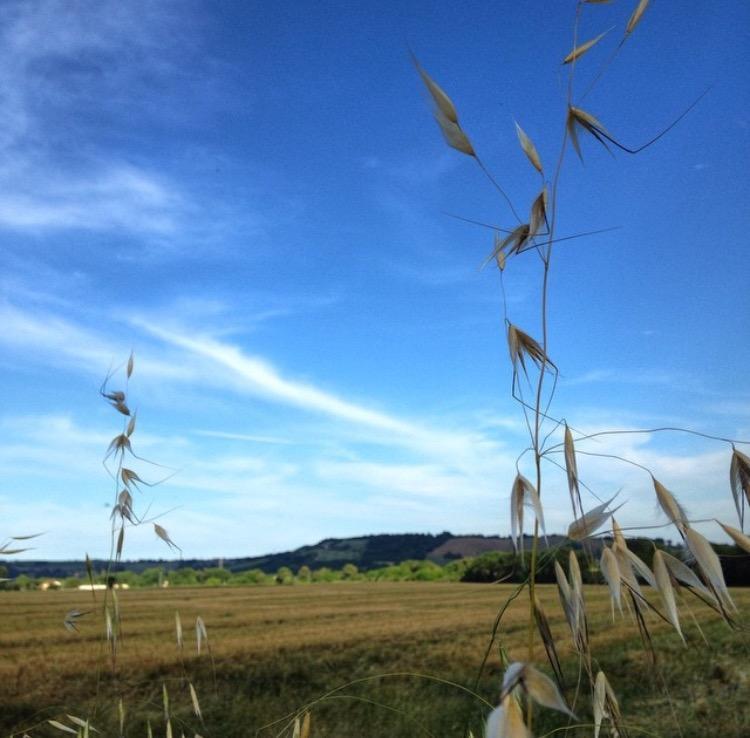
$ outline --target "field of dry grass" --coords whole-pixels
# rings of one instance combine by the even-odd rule
[[[114,674],[110,666],[100,606],[95,607],[88,592],[0,592],[0,728],[6,736],[67,713],[92,717],[93,724],[116,736],[117,704],[121,694],[126,712],[126,735],[146,735],[146,719],[151,719],[156,736],[164,733],[162,685],[167,684],[176,734],[212,736],[279,735],[288,722],[263,727],[351,680],[361,680],[312,707],[313,736],[462,736],[468,724],[479,737],[485,707],[481,700],[453,686],[403,673],[427,674],[472,688],[495,614],[514,587],[444,583],[353,583],[330,585],[212,589],[134,590],[119,593],[123,631]],[[694,623],[684,623],[689,646],[685,649],[674,632],[654,621],[656,651],[665,655],[653,668],[638,639],[637,627],[626,617],[612,624],[606,589],[589,586],[586,595],[594,648],[621,698],[623,712],[635,734],[679,735],[674,715],[678,715],[684,736],[701,736],[720,727],[723,738],[746,736],[750,718],[750,640],[746,632],[732,632],[705,608],[691,605],[709,643],[703,641]],[[578,671],[558,605],[556,587],[538,587],[561,649],[570,702],[573,698]],[[500,643],[511,659],[525,659],[528,602],[524,596],[510,607],[500,628]],[[488,702],[495,702],[501,676],[500,651],[495,647],[478,691]],[[80,633],[70,633],[62,626],[65,613],[74,608],[94,611],[79,619]],[[195,617],[205,620],[210,648],[196,655]],[[195,684],[205,718],[205,726],[192,714],[187,678]],[[540,713],[535,725],[537,733],[566,722]],[[175,641],[175,613],[179,610],[185,634],[183,655]],[[742,612],[750,610],[750,591],[734,591]],[[37,734],[63,735],[48,725]],[[536,660],[547,665],[540,645]]]

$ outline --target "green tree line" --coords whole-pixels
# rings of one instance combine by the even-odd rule
[[[116,585],[131,587],[213,587],[267,585],[303,585],[319,583],[370,581],[440,581],[490,583],[495,582],[517,583],[525,580],[528,574],[529,557],[506,552],[489,552],[476,557],[457,559],[441,565],[430,560],[406,560],[396,564],[361,571],[354,563],[347,563],[339,568],[299,566],[296,570],[283,565],[273,573],[257,568],[236,572],[218,566],[199,569],[188,567],[167,570],[163,567],[150,567],[141,572],[121,571],[109,577],[103,572],[93,575],[93,583],[100,586]],[[721,559],[728,586],[750,586],[750,557],[736,546],[715,544],[714,548]],[[21,575],[0,583],[0,590],[29,590],[47,587],[54,589],[74,589],[91,584],[88,577],[69,577],[59,580]],[[539,582],[550,583],[555,581],[554,561],[566,562],[572,546],[565,546],[541,553],[535,578]],[[683,553],[680,547],[644,538],[629,540],[629,548],[650,567],[656,545],[676,555]],[[576,550],[584,580],[589,583],[602,583],[597,556],[581,545]],[[0,564],[0,579],[7,574]]]

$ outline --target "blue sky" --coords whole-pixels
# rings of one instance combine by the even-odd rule
[[[107,555],[112,487],[100,461],[120,421],[96,393],[109,367],[136,352],[130,403],[138,408],[137,452],[179,472],[135,501],[158,518],[187,556],[240,556],[290,548],[331,536],[404,531],[507,534],[515,459],[527,442],[522,414],[512,400],[497,270],[478,268],[492,247],[492,231],[457,221],[449,213],[510,228],[515,220],[472,161],[444,145],[408,53],[409,47],[452,98],[476,148],[522,211],[538,192],[539,180],[518,146],[512,121],[519,120],[550,171],[563,133],[566,76],[560,61],[571,49],[573,3],[457,3],[5,2],[0,9],[0,399],[0,514],[5,535],[45,532],[32,555],[47,558]],[[647,140],[710,86],[710,93],[669,135],[637,157],[607,154],[593,139],[583,140],[584,165],[567,151],[561,182],[559,234],[617,227],[607,234],[559,244],[552,259],[550,353],[562,373],[552,413],[584,431],[678,425],[736,438],[750,439],[747,260],[749,133],[747,4],[653,3],[603,79],[581,104],[630,147]],[[620,453],[648,466],[696,518],[733,519],[726,446],[689,437],[645,435],[603,440],[589,450]],[[602,498],[621,488],[623,526],[662,524],[648,476],[631,467],[581,457],[580,474]],[[585,7],[581,39],[615,27],[575,68],[581,90],[617,43],[635,2]],[[539,264],[534,258],[518,258],[504,273],[509,315],[526,332],[539,335]],[[551,467],[543,499],[548,530],[564,530],[571,521],[564,476]],[[147,526],[127,533],[125,558],[171,555]],[[159,469],[140,465],[142,476],[159,478]],[[717,526],[707,523],[701,530],[718,540]]]

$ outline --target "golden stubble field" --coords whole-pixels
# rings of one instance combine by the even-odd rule
[[[497,611],[515,587],[450,583],[389,583],[381,582],[277,587],[128,590],[118,594],[123,625],[114,672],[106,642],[100,591],[96,602],[85,592],[0,592],[0,726],[5,734],[23,730],[68,713],[92,717],[94,724],[113,724],[120,696],[126,709],[126,735],[146,735],[146,720],[151,720],[156,734],[163,734],[162,686],[167,685],[173,718],[187,736],[278,735],[286,722],[261,731],[264,725],[353,680],[361,680],[313,707],[313,736],[460,735],[468,723],[478,732],[485,706],[458,688],[404,674],[426,674],[472,687]],[[689,616],[683,622],[690,646],[684,647],[674,633],[653,619],[656,649],[668,656],[653,666],[640,644],[636,626],[627,616],[612,622],[606,588],[591,586],[585,590],[594,652],[620,694],[624,713],[632,709],[632,724],[647,726],[657,735],[677,735],[675,710],[684,735],[697,735],[720,720],[724,736],[750,736],[749,638],[746,631],[730,632],[706,607],[690,604],[707,642]],[[523,595],[507,609],[498,639],[511,661],[526,659],[528,600]],[[538,587],[559,645],[572,700],[578,669],[553,586]],[[478,691],[489,702],[495,701],[501,677],[500,650],[495,646]],[[73,608],[93,611],[79,620],[80,633],[69,633],[62,624],[66,613]],[[205,621],[210,649],[196,653],[195,620],[199,616]],[[192,715],[187,680],[196,685],[206,725]],[[733,591],[742,612],[750,612],[750,591]],[[180,614],[184,632],[184,650],[176,647],[175,612]],[[544,652],[537,638],[536,660],[546,667]],[[63,734],[44,724],[36,734]],[[544,714],[536,725],[547,725]]]

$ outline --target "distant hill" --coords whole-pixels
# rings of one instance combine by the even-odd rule
[[[454,535],[448,532],[438,534],[384,534],[342,539],[331,538],[290,551],[257,557],[217,559],[141,560],[120,562],[112,567],[114,571],[127,570],[139,573],[148,568],[159,567],[169,570],[185,567],[200,569],[220,565],[233,572],[256,568],[268,573],[275,573],[279,567],[286,566],[296,571],[302,564],[314,569],[322,567],[337,569],[348,563],[354,563],[361,571],[399,563],[411,559],[421,560],[428,559],[442,565],[452,560],[479,555],[491,551],[513,551],[511,537],[491,537],[479,535]],[[23,574],[30,576],[62,578],[70,576],[85,576],[85,564],[82,560],[72,561],[27,561],[7,559],[1,562],[8,570],[8,576],[13,577]],[[552,535],[547,538],[549,546],[559,546],[566,540],[563,536]],[[94,572],[100,572],[107,568],[106,560],[92,560]],[[596,551],[601,545],[596,539],[590,542]],[[526,548],[530,548],[531,537],[526,535]]]

